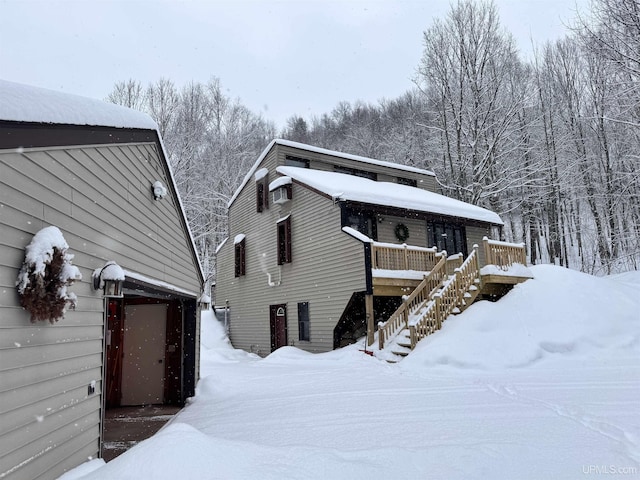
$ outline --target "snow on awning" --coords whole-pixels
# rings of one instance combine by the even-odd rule
[[[268,175],[269,172],[267,168],[262,168],[258,170],[257,170],[255,174],[255,181],[259,181],[261,180]]]
[[[164,290],[171,291],[191,297],[198,298],[200,294],[176,286],[169,283],[126,270],[124,270],[125,275],[127,279],[132,280],[136,280],[152,286],[158,287]]]
[[[495,212],[439,194],[410,186],[387,182],[379,182],[360,177],[340,173],[285,166],[279,166],[277,172],[339,200],[345,200],[374,205],[393,207],[409,210],[475,220],[502,226],[503,222]]]
[[[269,184],[269,191],[272,191],[277,189],[278,188],[292,183],[292,181],[291,177],[286,176],[282,176],[275,180]]]

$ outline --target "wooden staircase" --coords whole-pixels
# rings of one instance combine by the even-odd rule
[[[470,255],[463,261],[457,256],[447,259],[446,252],[438,253],[439,261],[409,296],[403,298],[403,302],[387,321],[378,324],[378,337],[379,349],[390,348],[393,353],[401,357],[409,354],[421,339],[439,330],[449,315],[460,313],[470,306],[480,292],[481,279],[478,258],[478,246],[475,245]]]

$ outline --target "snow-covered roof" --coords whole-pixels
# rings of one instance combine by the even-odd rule
[[[433,172],[426,170],[404,165],[370,158],[331,150],[288,140],[276,139],[275,142],[280,145],[287,146],[316,153],[338,157],[346,159],[354,160],[359,162],[382,166],[404,171],[422,174],[425,175],[436,176]]]
[[[56,91],[0,80],[0,120],[11,121],[79,125],[102,126],[122,128],[133,128],[157,130],[157,126],[150,116],[141,112],[117,105],[98,100]]]
[[[386,206],[476,220],[493,224],[502,225],[502,221],[496,213],[486,209],[432,192],[409,186],[387,182],[378,182],[364,178],[345,174],[295,167],[281,166],[276,168],[279,174],[290,177],[299,182],[309,186],[338,200],[345,200],[375,205]]]
[[[257,172],[258,168],[270,150],[277,144],[311,152],[323,154],[370,164],[371,165],[377,165],[386,167],[401,171],[417,173],[424,175],[436,176],[433,172],[413,167],[369,158],[331,150],[291,141],[280,139],[273,139],[264,150],[246,175],[243,181],[229,201],[228,206],[232,204],[248,182]]]

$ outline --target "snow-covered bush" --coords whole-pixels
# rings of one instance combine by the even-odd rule
[[[27,247],[24,261],[16,283],[20,299],[21,306],[31,313],[31,322],[48,320],[52,324],[63,318],[68,306],[73,309],[77,303],[76,294],[67,292],[67,287],[72,285],[74,281],[82,278],[79,269],[70,263],[74,256],[67,253],[68,246],[60,230],[54,225],[43,229],[38,232]]]

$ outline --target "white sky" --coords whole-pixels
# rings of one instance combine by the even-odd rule
[[[213,76],[219,77],[228,94],[281,127],[291,115],[311,116],[329,112],[341,101],[363,100],[374,103],[383,98],[395,98],[409,89],[422,52],[422,35],[436,17],[444,18],[449,9],[449,0],[285,0],[273,1],[247,0],[172,0],[0,0],[0,78],[8,80],[102,99],[110,92],[115,82],[131,78],[141,81],[144,86],[164,76],[180,87],[190,81],[206,82]],[[562,37],[577,7],[583,10],[589,0],[496,0],[503,26],[513,34],[522,51],[529,55],[532,40],[537,43]]]

